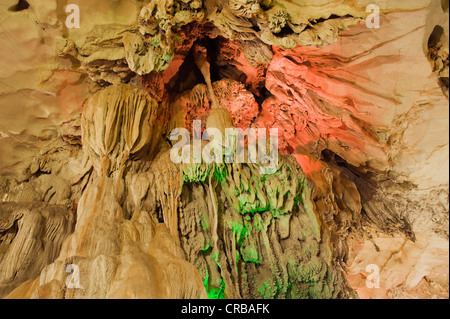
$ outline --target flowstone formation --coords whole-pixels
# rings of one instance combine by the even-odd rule
[[[54,254],[49,255],[45,250],[43,255],[48,264],[41,270],[39,278],[27,282],[17,290],[12,292],[10,297],[23,296],[34,298],[198,298],[206,296],[200,277],[194,267],[182,259],[182,252],[168,229],[174,224],[169,221],[167,226],[159,223],[152,210],[145,211],[140,208],[129,212],[124,205],[129,183],[125,183],[148,163],[143,162],[132,165],[132,157],[135,163],[138,159],[137,154],[144,149],[146,156],[150,156],[153,142],[158,141],[160,134],[157,123],[157,115],[158,105],[146,92],[127,85],[120,85],[107,88],[99,92],[87,101],[81,120],[82,143],[93,162],[93,172],[78,203],[75,228],[69,227],[70,235],[63,244],[56,260]],[[158,204],[162,206],[167,220],[171,215],[171,197],[175,194],[169,190],[166,196],[158,197]],[[159,176],[157,183],[161,183],[158,189],[164,192],[176,179],[169,175],[167,181]],[[10,204],[8,210],[12,213],[9,224],[21,218],[13,209],[17,204]],[[78,277],[75,282],[68,282],[65,273],[73,269]],[[22,239],[18,235],[7,248],[7,253],[14,253],[16,243]],[[30,225],[19,225],[20,231],[24,231],[29,227],[38,227],[38,219]],[[16,252],[16,258],[30,258],[28,252]],[[157,171],[161,175],[164,170],[156,159]],[[52,224],[44,229],[37,228],[36,232],[47,233]],[[170,284],[164,289],[158,288],[161,281]],[[2,229],[7,235],[11,226],[7,224]],[[42,261],[29,259],[25,262],[35,264]],[[10,262],[4,268],[11,267]],[[8,276],[4,280],[12,280]]]
[[[200,170],[196,167],[190,166],[182,170],[185,177],[182,196],[182,208],[180,212],[180,227],[182,238],[182,246],[190,261],[198,268],[210,297],[219,298],[334,298],[351,294],[340,272],[333,268],[332,250],[329,243],[330,234],[315,212],[311,197],[311,186],[293,158],[287,157],[280,160],[278,171],[272,175],[261,175],[257,164],[226,164],[216,167],[205,167]]]
[[[64,2],[53,0],[5,0],[0,6],[1,25],[0,38],[5,44],[0,57],[0,298],[258,298],[448,298],[448,82],[448,1],[412,0],[405,1],[279,0],[76,0],[81,16],[80,28],[67,28]],[[174,161],[175,131],[183,131],[189,153],[181,162]],[[217,143],[213,131],[225,134],[229,128],[248,135],[234,144]],[[366,19],[371,19],[368,4],[379,6],[380,28],[369,28]],[[379,288],[368,288],[369,267],[376,265],[380,274]],[[278,129],[277,143],[272,143],[270,129]],[[252,136],[247,129],[254,129],[258,136]],[[250,150],[257,141],[256,155]]]

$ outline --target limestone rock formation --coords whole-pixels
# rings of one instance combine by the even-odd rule
[[[448,1],[414,0],[379,1],[303,0],[134,0],[127,1],[79,0],[80,28],[70,28],[66,22],[68,14],[62,1],[4,0],[0,5],[2,48],[0,62],[0,298],[269,298],[449,298],[449,180],[448,132],[449,128],[449,32]],[[248,135],[228,146],[229,139],[218,143],[213,132],[225,134],[231,129]],[[379,10],[379,28],[369,26],[374,13],[367,8]],[[276,143],[270,130],[279,129]],[[182,161],[174,161],[181,150]]]

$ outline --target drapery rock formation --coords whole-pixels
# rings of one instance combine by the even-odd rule
[[[449,298],[448,242],[449,238],[448,73],[449,34],[448,1],[412,0],[381,1],[245,0],[149,0],[141,1],[73,0],[80,10],[80,28],[67,27],[66,1],[4,0],[0,5],[2,50],[0,56],[0,298]],[[215,162],[199,161],[191,151],[185,163],[173,161],[173,129],[187,130],[187,148],[214,156]],[[213,147],[212,128],[224,134],[229,128],[258,130],[257,138],[250,135],[231,149],[224,142]],[[276,170],[270,171],[258,155],[273,156],[269,129],[278,129]],[[366,8],[374,3],[380,11],[379,28],[369,28],[365,20],[374,18]],[[258,161],[250,159],[251,145],[266,138],[268,143],[257,149]],[[201,142],[198,135],[211,138]]]

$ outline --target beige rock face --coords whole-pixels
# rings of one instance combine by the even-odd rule
[[[349,279],[351,284],[362,298],[448,298],[448,241],[441,238],[430,238],[419,236],[415,243],[403,238],[378,238],[371,242],[367,241],[354,243],[355,251],[351,263]],[[371,265],[375,265],[380,278],[378,286],[368,288],[366,282],[374,282],[370,276],[376,272],[371,268],[366,268]]]
[[[0,298],[448,298],[449,178],[448,38],[449,32],[448,1],[410,0],[383,1],[291,0],[149,0],[143,1],[73,0],[80,9],[81,28],[67,28],[66,1],[4,0],[0,3],[0,237]],[[178,141],[170,139],[173,128],[187,129],[191,139],[208,128],[233,128],[278,128],[278,166],[275,174],[262,174],[262,162],[175,163],[171,151]],[[366,26],[368,4],[376,4],[380,10],[380,29]],[[201,120],[200,132],[192,132],[194,120]],[[248,139],[242,152],[249,154]],[[205,141],[199,149],[209,150]]]

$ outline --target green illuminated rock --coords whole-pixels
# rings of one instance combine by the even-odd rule
[[[184,186],[182,194],[182,205],[187,204],[183,217],[185,221],[181,226],[181,233],[189,236],[189,240],[182,240],[182,247],[191,263],[197,266],[204,279],[204,284],[210,298],[335,298],[345,286],[341,273],[333,268],[329,234],[315,211],[311,199],[312,187],[306,176],[292,157],[281,157],[279,163],[279,170],[273,175],[261,175],[258,164],[183,164]],[[197,224],[188,231],[186,224]],[[207,219],[209,228],[204,226]],[[193,210],[193,202],[198,209]]]

